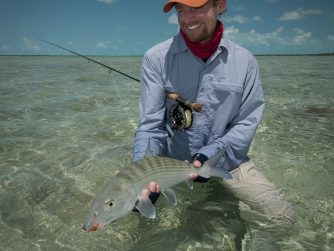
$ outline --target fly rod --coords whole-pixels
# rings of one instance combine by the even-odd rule
[[[140,82],[140,80],[109,66],[88,57],[66,48],[56,44],[42,39],[38,39],[43,42],[44,42],[72,53],[76,55],[86,59],[108,69],[110,71],[114,71],[133,80],[137,82]],[[202,107],[202,105],[197,103],[193,103],[187,100],[185,100],[180,96],[176,93],[166,92],[166,96],[170,99],[176,101],[181,104],[197,112],[201,111]]]
[[[70,52],[76,55],[86,59],[104,67],[111,71],[114,71],[135,81],[140,82],[140,80],[127,74],[120,71],[116,69],[102,63],[88,57],[80,54],[69,49],[65,48],[61,46],[45,40],[41,39],[39,39],[39,40],[44,42],[62,49]]]

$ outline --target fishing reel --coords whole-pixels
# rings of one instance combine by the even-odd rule
[[[177,102],[176,104],[172,105],[170,110],[169,117],[171,122],[172,128],[183,130],[183,129],[187,129],[191,127],[193,122],[193,111],[198,112],[202,111],[202,104],[192,102],[184,99],[176,93],[171,92],[167,92],[166,94],[167,98],[168,98]]]
[[[179,103],[172,105],[170,111],[169,115],[172,127],[173,128],[183,130],[183,129],[187,129],[191,127],[193,121],[193,117],[192,110],[188,107]]]

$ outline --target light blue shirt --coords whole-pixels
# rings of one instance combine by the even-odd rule
[[[133,160],[137,160],[143,157],[149,144],[154,155],[166,154],[173,158],[190,161],[194,154],[201,153],[210,158],[219,150],[223,149],[226,153],[217,165],[231,171],[248,158],[247,153],[263,114],[264,108],[264,98],[259,76],[258,66],[255,58],[250,52],[225,38],[222,39],[218,48],[212,56],[205,62],[194,55],[187,47],[179,33],[172,38],[153,47],[146,52],[143,59],[141,77],[141,95],[139,105],[140,112],[139,124],[135,137],[133,147]],[[169,114],[170,106],[176,103],[166,98],[166,91],[175,92],[183,98],[203,105],[202,112],[193,112],[193,122],[191,127],[186,130],[174,129],[172,134],[166,129],[170,123]],[[170,150],[166,152],[167,140],[170,144]]]

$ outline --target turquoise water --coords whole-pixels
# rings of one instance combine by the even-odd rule
[[[0,250],[234,250],[240,250],[243,236],[246,231],[245,224],[238,214],[238,201],[221,187],[217,179],[205,184],[195,184],[194,191],[189,191],[183,183],[175,188],[179,203],[175,208],[162,199],[157,202],[157,220],[148,220],[134,212],[102,230],[89,234],[82,231],[81,227],[91,200],[107,179],[118,169],[130,162],[132,140],[137,123],[139,84],[116,73],[109,73],[104,69],[77,57],[66,56],[52,57],[3,57],[0,62]],[[272,245],[279,250],[334,250],[334,172],[333,166],[334,128],[334,56],[258,56],[258,60],[267,103],[265,115],[251,148],[250,155],[264,174],[277,185],[296,208],[297,220],[295,227],[281,242]],[[139,79],[141,57],[95,57],[93,58]]]

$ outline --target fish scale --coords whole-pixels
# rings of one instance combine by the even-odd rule
[[[147,185],[150,181],[155,181],[159,183],[161,188],[165,188],[164,183],[172,183],[179,179],[182,181],[186,175],[196,171],[192,166],[192,165],[186,162],[172,159],[165,157],[149,157],[142,160],[136,162],[128,168],[128,174],[133,181],[142,179],[145,184],[146,181]]]
[[[155,173],[164,173],[177,172],[182,170],[189,171],[192,166],[188,163],[184,161],[181,161],[172,159],[165,157],[150,157],[143,160],[136,161],[134,165],[134,168],[130,168],[137,174],[140,175],[147,174],[151,175]]]

